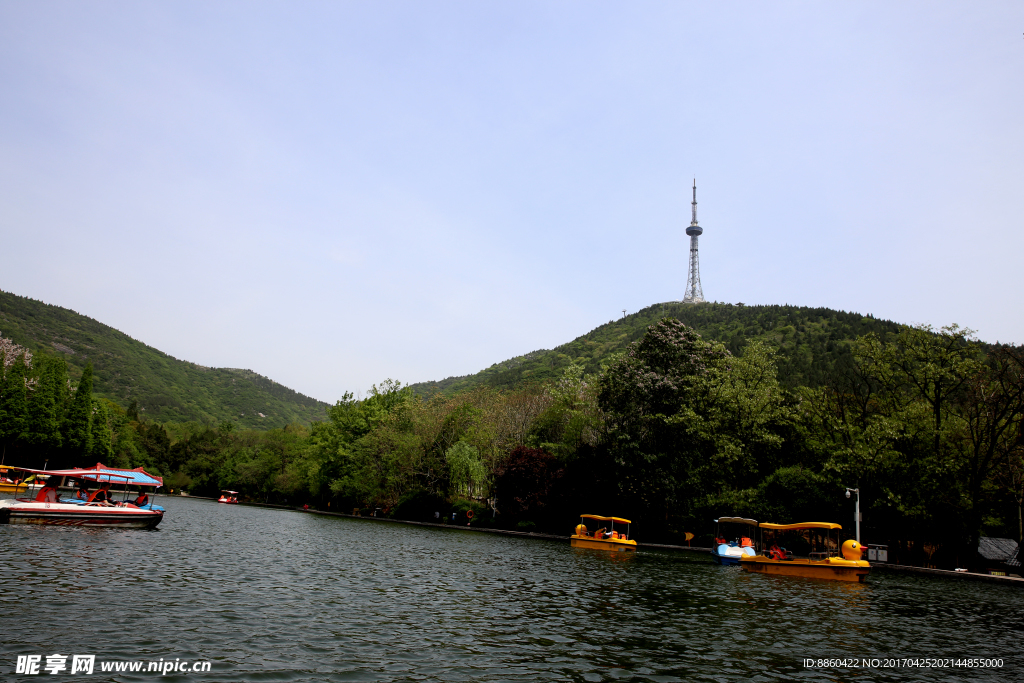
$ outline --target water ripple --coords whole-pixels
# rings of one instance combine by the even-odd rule
[[[222,681],[766,681],[799,680],[1002,681],[1020,676],[1018,651],[1024,634],[1024,594],[1014,588],[876,573],[864,585],[763,576],[710,564],[705,557],[653,551],[626,557],[570,548],[566,543],[333,518],[164,497],[169,513],[156,531],[0,527],[0,610],[0,672],[10,674],[17,654],[85,653],[103,660],[211,660],[214,673],[191,677]],[[1003,670],[806,670],[803,658],[1003,657]],[[152,675],[124,673],[110,681],[152,680]]]

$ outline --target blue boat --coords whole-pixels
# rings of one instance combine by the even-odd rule
[[[755,520],[737,517],[722,517],[715,520],[716,526],[716,534],[711,553],[713,560],[720,565],[739,565],[741,558],[756,555],[757,550],[755,542],[756,534],[751,533],[745,527],[752,527],[756,531],[759,523]],[[730,541],[722,531],[722,524],[727,525],[725,530],[734,532],[738,530],[740,534]],[[750,536],[742,535],[749,532]],[[738,528],[732,525],[740,525]]]

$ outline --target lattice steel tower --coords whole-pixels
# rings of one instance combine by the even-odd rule
[[[686,234],[690,236],[690,248],[688,272],[686,287],[683,303],[700,303],[705,301],[703,296],[699,273],[698,246],[698,238],[704,230],[698,225],[697,216],[696,187],[694,178],[692,209],[692,220],[690,225],[686,230]]]

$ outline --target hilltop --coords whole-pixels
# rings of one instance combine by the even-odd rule
[[[68,362],[70,375],[76,379],[90,360],[95,367],[94,394],[126,406],[134,399],[143,414],[160,421],[197,421],[213,423],[229,420],[247,428],[275,428],[294,422],[308,423],[323,417],[326,404],[296,392],[250,370],[206,367],[174,358],[100,322],[61,307],[0,291],[0,335],[33,352],[61,356]],[[899,324],[856,313],[828,309],[784,305],[758,306],[717,303],[695,304],[659,303],[605,324],[552,350],[542,349],[495,364],[475,374],[411,385],[416,394],[454,393],[481,386],[508,388],[556,379],[571,362],[582,363],[590,374],[600,371],[602,362],[641,338],[651,324],[664,317],[673,317],[696,329],[705,338],[721,342],[735,354],[752,340],[764,340],[778,349],[779,377],[784,386],[818,386],[849,352],[850,341],[871,331],[885,338],[899,329]]]
[[[94,395],[112,400],[125,407],[137,400],[140,413],[160,421],[197,421],[211,423],[232,421],[243,427],[269,429],[297,422],[307,423],[323,417],[326,404],[296,392],[250,370],[207,367],[176,359],[113,328],[68,309],[0,291],[0,335],[31,351],[65,358],[72,378],[77,379],[90,360],[94,367]]]
[[[618,320],[613,320],[567,343],[550,350],[539,350],[498,363],[475,374],[411,385],[416,394],[427,395],[438,392],[453,393],[481,386],[511,388],[524,383],[546,381],[558,377],[566,366],[574,362],[582,363],[589,374],[598,372],[604,359],[625,349],[631,343],[640,339],[649,325],[666,316],[675,318],[697,330],[704,338],[721,342],[735,355],[752,340],[763,340],[778,349],[780,381],[787,386],[818,386],[849,351],[850,342],[871,331],[884,338],[900,329],[898,323],[850,312],[787,305],[751,306],[740,304],[708,303],[696,305],[672,302],[653,305]]]

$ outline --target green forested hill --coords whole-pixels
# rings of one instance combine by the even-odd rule
[[[61,356],[67,361],[71,376],[77,380],[88,361],[95,367],[93,395],[111,399],[125,407],[137,400],[140,412],[159,421],[200,421],[214,423],[229,420],[248,428],[267,428],[282,427],[292,422],[308,423],[323,416],[326,404],[298,393],[250,370],[205,367],[176,359],[102,323],[67,309],[0,291],[0,335],[33,352]]]
[[[599,371],[601,360],[612,354],[624,350],[628,344],[641,338],[649,325],[666,316],[673,317],[694,328],[705,338],[722,342],[735,354],[752,339],[764,340],[779,348],[779,379],[787,386],[816,386],[849,352],[849,341],[872,331],[884,337],[898,330],[898,323],[830,309],[792,306],[751,306],[714,303],[700,304],[663,303],[651,306],[619,320],[611,321],[568,343],[551,350],[539,350],[494,365],[476,374],[412,385],[416,393],[427,394],[439,391],[450,393],[482,385],[507,389],[525,382],[543,381],[559,376],[563,368],[575,361],[583,363],[589,373]]]

